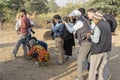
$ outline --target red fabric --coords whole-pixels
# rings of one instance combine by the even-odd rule
[[[23,18],[21,20],[20,32],[23,33],[27,34],[28,32],[28,28],[32,26],[31,25],[29,19],[25,16],[23,16]]]
[[[48,51],[46,51],[46,49],[42,46],[38,45],[34,45],[36,46],[33,46],[30,50],[28,54],[30,57],[33,53],[34,54],[35,51],[36,53],[37,51],[38,55],[36,59],[37,61],[46,62],[50,59],[50,55]]]

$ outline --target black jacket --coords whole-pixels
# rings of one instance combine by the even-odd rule
[[[101,34],[100,33],[100,38],[99,43],[95,44],[97,43],[92,43],[91,50],[91,54],[99,54],[105,52],[111,51],[112,41],[111,35],[110,26],[108,22],[106,21],[100,20],[102,21],[98,22],[97,26],[99,27]]]

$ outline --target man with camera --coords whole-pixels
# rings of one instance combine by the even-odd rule
[[[53,18],[52,26],[53,36],[55,40],[55,44],[56,56],[58,64],[60,64],[60,65],[64,63],[64,53],[63,46],[64,42],[62,38],[61,37],[61,33],[63,29],[64,24],[61,23],[61,19],[60,15],[54,15]]]
[[[111,50],[112,44],[111,40],[112,42],[111,38],[112,40],[111,35],[110,26],[108,22],[103,20],[103,12],[101,10],[97,10],[94,14],[93,17],[93,21],[95,25],[94,33],[92,34],[87,33],[87,35],[89,35],[91,39],[92,43],[91,49],[90,51],[91,55],[90,62],[90,67],[88,80],[96,80],[96,71],[98,70],[98,78],[97,80],[108,80],[109,76],[108,62],[109,60],[109,53]]]
[[[69,25],[68,24],[66,21],[61,22],[64,23],[66,27],[70,33],[76,32],[77,36],[77,38],[79,42],[80,47],[79,48],[79,52],[77,60],[77,66],[78,64],[77,73],[77,78],[74,80],[83,80],[83,72],[85,65],[84,66],[85,60],[89,52],[91,47],[91,43],[89,39],[86,34],[88,32],[89,32],[90,29],[89,26],[87,19],[83,16],[85,12],[85,9],[84,8],[80,8],[80,9],[72,11],[69,15],[70,16],[75,16],[77,21],[76,21],[75,25],[72,26],[72,27]]]
[[[67,62],[72,55],[73,50],[72,52],[73,49],[73,46],[75,46],[74,36],[73,33],[70,33],[65,26],[66,25],[64,25],[61,36],[64,40],[64,47],[63,45],[65,57],[65,62],[66,60]],[[70,19],[72,18],[65,16],[67,17],[63,17],[62,20],[63,21],[65,21],[69,24],[71,24]]]

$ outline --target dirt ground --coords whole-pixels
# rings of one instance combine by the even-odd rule
[[[73,79],[76,75],[76,70],[77,66],[76,63],[78,51],[79,44],[78,46],[76,41],[76,45],[73,50],[73,55],[74,56],[70,57],[69,61],[67,61],[62,65],[57,65],[56,62],[55,52],[54,48],[55,48],[54,44],[54,40],[46,40],[44,41],[48,43],[48,49],[50,53],[51,57],[51,59],[46,66],[42,66],[38,68],[33,66],[34,62],[33,60],[27,60],[23,58],[23,53],[21,47],[20,48],[17,55],[19,57],[15,59],[10,59],[11,53],[14,47],[17,40],[18,36],[14,30],[3,30],[5,31],[0,31],[0,80],[73,80]],[[120,67],[119,69],[120,63],[120,31],[117,31],[118,36],[113,36],[113,46],[112,50],[110,54],[110,69],[112,73],[113,80],[120,80]],[[33,36],[36,36],[39,40],[43,40],[43,36],[46,31],[49,31],[45,29],[34,29],[36,32],[37,33]]]

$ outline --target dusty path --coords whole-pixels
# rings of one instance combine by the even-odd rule
[[[34,61],[29,60],[25,60],[22,56],[23,55],[22,52],[21,47],[17,55],[18,56],[20,56],[16,59],[10,59],[10,55],[17,39],[18,37],[15,31],[10,30],[6,30],[4,31],[0,31],[0,80],[72,80],[72,78],[76,76],[76,62],[78,50],[78,44],[73,51],[73,55],[70,59],[69,61],[65,62],[65,64],[63,65],[58,65],[56,64],[54,47],[54,41],[52,40],[45,41],[48,43],[49,47],[49,49],[48,49],[51,55],[51,59],[47,66],[42,66],[39,68],[33,67]],[[111,58],[110,63],[110,68],[112,72],[113,79],[116,80],[120,80],[120,67],[119,69],[120,64],[120,32],[116,32],[119,34],[118,36],[113,36],[113,48],[110,55]],[[38,39],[43,40],[43,35],[46,30],[39,29],[35,29],[36,33],[34,36],[36,36]]]

